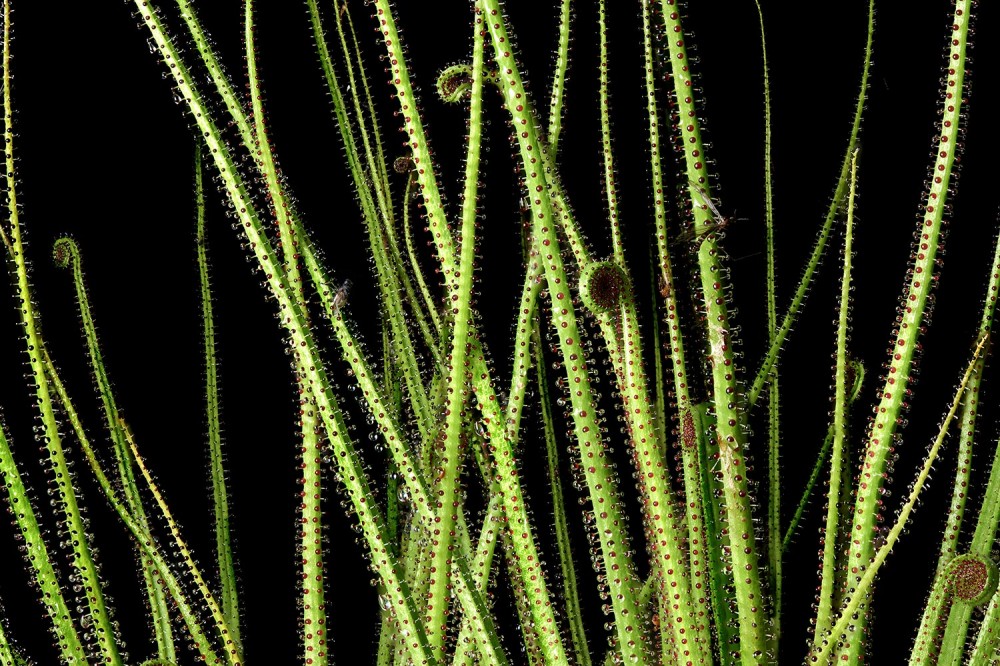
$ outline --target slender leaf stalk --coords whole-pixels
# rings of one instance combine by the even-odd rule
[[[5,232],[10,259],[14,266],[19,321],[24,330],[25,351],[32,375],[34,403],[39,424],[39,438],[44,447],[48,471],[54,483],[56,506],[60,515],[58,537],[70,544],[70,563],[74,575],[79,577],[79,591],[87,590],[74,601],[82,606],[80,612],[86,616],[90,630],[86,633],[96,644],[97,656],[108,664],[121,664],[117,635],[105,602],[104,591],[90,545],[90,535],[85,526],[69,469],[53,405],[53,401],[41,354],[43,348],[26,262],[15,175],[14,141],[10,57],[10,1],[4,0],[3,76],[5,180],[9,228]]]
[[[857,151],[852,155],[850,185],[847,208],[847,213],[836,343],[835,386],[832,454],[830,464],[830,477],[824,538],[822,573],[818,608],[814,634],[816,642],[830,628],[837,567],[837,550],[841,483],[847,481],[841,479],[842,458],[847,434],[848,371],[847,338],[850,324],[849,319],[853,255],[854,212],[857,178]]]
[[[101,465],[91,445],[70,397],[47,353],[43,350],[46,373],[51,382],[55,397],[67,417],[82,451],[104,495],[146,556],[154,563],[159,577],[180,614],[185,626],[198,654],[208,663],[226,663],[235,666],[239,660],[234,647],[230,647],[224,658],[217,653],[210,635],[217,636],[227,632],[221,613],[216,613],[208,623],[202,616],[198,605],[193,605],[183,584],[173,572],[161,548],[146,528],[136,521]],[[198,590],[202,603],[209,608],[218,608],[207,586],[202,585]],[[198,578],[194,561],[190,557],[181,563],[184,571],[194,577]],[[124,425],[120,423],[127,442],[130,435]],[[210,627],[206,634],[206,624]]]
[[[760,45],[763,62],[763,208],[766,350],[756,375],[745,375],[735,312],[742,271],[728,265],[714,150],[704,137],[703,99],[685,10],[672,0],[639,0],[635,26],[616,21],[617,5],[600,0],[580,25],[573,0],[551,0],[555,14],[479,0],[458,9],[473,19],[471,49],[436,78],[440,100],[420,100],[418,78],[396,19],[431,9],[368,0],[386,84],[355,27],[359,4],[306,0],[303,29],[310,35],[354,201],[338,195],[333,225],[361,222],[372,280],[347,272],[340,253],[324,258],[280,169],[269,130],[256,33],[266,27],[253,0],[242,1],[246,86],[229,77],[190,0],[162,13],[155,0],[130,3],[197,138],[197,235],[216,551],[204,576],[120,413],[98,338],[77,246],[67,238],[55,243],[56,260],[71,268],[88,355],[112,446],[96,451],[47,351],[18,209],[11,109],[10,0],[4,0],[4,115],[7,217],[0,227],[15,299],[19,335],[51,506],[47,516],[26,484],[38,471],[17,460],[0,423],[0,477],[18,541],[52,632],[49,661],[119,665],[133,661],[106,600],[115,589],[97,567],[83,498],[95,487],[129,534],[152,613],[145,666],[179,666],[178,630],[202,663],[244,664],[243,635],[223,455],[202,168],[213,174],[244,250],[277,314],[296,387],[298,459],[295,528],[299,661],[316,666],[332,663],[334,588],[327,588],[328,524],[323,515],[328,469],[359,535],[378,602],[378,666],[505,666],[509,663],[757,666],[785,659],[795,629],[789,544],[828,464],[830,476],[820,544],[822,567],[806,663],[867,663],[874,584],[919,501],[953,420],[961,423],[946,533],[910,663],[986,666],[1000,653],[1000,596],[992,553],[1000,518],[1000,443],[973,530],[965,516],[980,392],[1000,275],[1000,238],[974,355],[891,529],[880,526],[941,260],[944,208],[951,203],[965,98],[971,0],[953,0],[941,117],[904,295],[865,446],[851,450],[847,421],[865,370],[848,355],[859,132],[872,61],[874,0],[869,1],[861,86],[838,182],[791,302],[779,320],[772,129],[777,130],[763,2],[744,28]],[[789,422],[812,392],[780,358],[838,220],[847,219],[836,338],[832,422],[792,521],[782,520]],[[494,311],[480,317],[476,308],[513,306],[492,281],[494,228],[516,220],[480,190],[494,179],[484,160],[504,123],[510,130],[525,263],[510,338],[494,347]],[[581,127],[565,113],[570,65],[582,61],[570,40],[583,24],[597,30],[590,85],[600,160],[587,180],[575,161]],[[631,119],[610,102],[619,77],[617,41],[641,24],[644,116],[641,146],[616,132]],[[533,36],[555,48],[543,98],[533,96],[512,30],[519,13]],[[649,277],[630,266],[634,202],[625,200],[643,163],[652,232]],[[25,623],[0,611],[0,666],[25,666],[30,661],[8,634]],[[451,142],[457,116],[464,115],[463,173],[449,198]],[[580,556],[563,476],[570,470],[590,551]],[[404,153],[387,152],[387,122],[374,100],[389,91]],[[591,186],[606,206],[576,215],[578,188]],[[767,387],[767,425],[755,436],[750,415]],[[603,636],[592,632],[588,594],[606,617]],[[552,514],[532,510],[539,483],[554,505]],[[508,374],[497,373],[492,358],[513,343]],[[577,566],[589,558],[598,585],[589,591]],[[461,110],[442,123],[430,104],[458,104]],[[86,476],[71,472],[70,432]],[[371,311],[378,319],[375,340],[365,340]],[[363,412],[365,447],[350,414]],[[363,283],[353,299],[343,273]],[[147,134],[158,125],[151,115],[138,118]],[[538,427],[521,426],[538,409]],[[635,480],[629,494],[622,464]]]
[[[483,64],[484,42],[478,18],[474,37],[468,144],[463,198],[459,266],[455,274],[457,299],[453,299],[453,342],[448,358],[443,451],[433,493],[439,520],[432,533],[432,572],[440,572],[431,579],[428,597],[428,631],[432,646],[443,653],[449,603],[448,578],[458,513],[463,511],[458,495],[463,453],[460,440],[462,424],[466,419],[465,405],[468,398],[467,357],[475,240],[480,154],[483,127],[482,116]]]
[[[833,628],[822,637],[814,642],[809,659],[810,663],[822,665],[828,663],[835,649],[840,643],[834,639],[846,635],[849,623],[857,621],[856,615],[864,603],[877,574],[892,550],[902,533],[921,493],[946,437],[950,424],[958,410],[969,380],[988,340],[988,336],[984,336],[979,342],[972,360],[965,371],[949,410],[942,422],[938,433],[928,452],[896,521],[887,534],[885,541],[876,553],[872,562],[858,582],[850,591],[847,600],[833,624]]]
[[[683,40],[668,40],[674,99],[680,115],[686,119],[680,126],[684,149],[684,172],[690,184],[688,191],[692,207],[700,278],[701,302],[705,308],[712,382],[712,394],[720,467],[722,477],[739,621],[741,662],[747,666],[759,662],[767,649],[768,623],[758,561],[758,545],[751,516],[744,450],[746,422],[746,413],[738,408],[740,391],[733,369],[733,353],[723,269],[715,235],[711,233],[716,221],[702,197],[711,193],[694,92],[691,88],[691,66]],[[663,2],[662,11],[668,32],[683,33],[679,15]]]
[[[813,277],[821,262],[832,228],[847,192],[851,157],[858,146],[864,110],[868,99],[875,21],[875,0],[869,0],[866,41],[860,86],[850,134],[833,196],[822,226],[798,286],[778,329],[746,395],[747,409],[752,409],[768,381],[772,369],[805,301]]]
[[[105,365],[85,284],[80,253],[74,240],[63,237],[54,244],[54,255],[57,266],[71,269],[85,339],[92,369],[104,409],[105,421],[113,443],[120,484],[131,512],[140,525],[146,526],[147,518],[140,496],[127,443],[118,421],[118,406]],[[170,660],[176,659],[167,599],[163,590],[158,582],[156,569],[151,560],[138,549],[151,619],[160,657]]]
[[[51,623],[51,630],[62,661],[69,663],[86,660],[84,646],[64,595],[38,520],[34,506],[20,471],[14,462],[12,450],[4,428],[0,423],[0,472],[6,492],[8,506],[18,508],[13,511],[15,525],[22,539],[26,564],[31,567],[33,580],[41,595],[45,609]]]
[[[205,361],[206,407],[207,432],[212,490],[216,554],[223,614],[236,641],[240,642],[240,607],[230,526],[229,495],[227,488],[222,442],[221,416],[212,293],[209,272],[205,223],[205,206],[203,182],[202,151],[200,144],[196,147],[195,173],[197,213],[196,228],[196,250],[199,278]]]
[[[853,573],[848,579],[848,594],[853,598],[861,575],[869,566],[875,554],[875,542],[879,529],[876,521],[886,465],[897,438],[897,427],[905,410],[905,398],[914,373],[919,334],[928,315],[928,305],[935,274],[935,262],[941,242],[940,233],[958,148],[965,88],[965,73],[971,0],[956,0],[947,59],[948,66],[937,145],[934,155],[931,178],[918,228],[918,243],[907,279],[908,284],[902,305],[902,320],[893,334],[888,372],[865,449],[856,501],[847,568]],[[854,631],[838,652],[838,658],[857,659],[863,648],[863,634],[867,624],[865,612],[853,626]]]

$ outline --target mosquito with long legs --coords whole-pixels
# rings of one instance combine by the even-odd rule
[[[712,217],[712,222],[699,228],[694,225],[677,236],[677,242],[690,242],[703,240],[706,235],[726,229],[731,220],[722,215],[705,189],[693,180],[689,179],[688,181],[694,195],[700,202],[701,207],[708,210]]]

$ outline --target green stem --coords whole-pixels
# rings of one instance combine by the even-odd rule
[[[174,574],[162,550],[145,526],[140,525],[116,490],[98,460],[80,421],[74,406],[49,357],[47,351],[43,350],[45,370],[54,390],[54,394],[66,416],[84,455],[101,489],[112,508],[135,539],[142,551],[154,564],[158,575],[180,615],[200,657],[208,663],[223,663],[205,632],[203,624],[213,625],[220,637],[228,634],[222,613],[215,613],[208,622],[202,615],[204,608],[218,608],[207,586],[202,585],[198,590],[202,600],[197,606],[192,605],[182,584]],[[189,575],[196,579],[201,578],[191,557],[180,560]],[[232,666],[239,661],[239,655],[232,643],[226,653],[226,662]],[[128,443],[129,434],[123,423],[118,423]]]
[[[615,181],[615,172],[611,136],[610,102],[608,91],[609,70],[608,55],[608,31],[606,20],[605,0],[598,0],[598,26],[599,48],[598,83],[601,136],[601,149],[603,160],[603,173],[604,191],[608,215],[608,222],[614,259],[621,267],[626,265],[619,221],[618,197]]]
[[[857,177],[857,150],[852,156],[840,297],[837,328],[833,442],[827,512],[824,535],[821,583],[817,615],[814,631],[814,639],[818,640],[830,627],[837,567],[837,551],[838,537],[842,457],[847,428],[848,380],[847,338],[850,324],[849,319],[853,253],[854,212]]]
[[[769,384],[768,433],[768,553],[769,585],[773,600],[771,607],[771,627],[773,634],[773,650],[778,654],[781,635],[782,583],[781,479],[780,474],[780,398],[778,368],[776,364],[771,373]],[[773,345],[777,334],[776,293],[777,280],[775,266],[772,155],[772,134],[771,97],[768,56],[763,11],[759,0],[754,0],[759,20],[763,74],[764,122],[764,169],[766,245],[766,287],[767,327],[769,344]]]
[[[948,429],[958,410],[969,380],[989,338],[985,336],[979,341],[973,356],[964,373],[949,410],[942,422],[938,433],[928,452],[895,523],[887,534],[885,541],[875,554],[871,562],[855,585],[850,588],[847,600],[833,624],[833,628],[813,643],[807,663],[821,666],[827,664],[833,656],[832,652],[843,644],[839,639],[846,637],[849,624],[859,622],[860,618],[858,614],[865,603],[878,572],[891,552],[902,533],[930,474],[947,434]]]
[[[716,222],[703,197],[711,197],[705,152],[692,85],[691,66],[683,39],[668,39],[668,43],[677,114],[686,119],[679,127],[684,149],[684,171],[690,184],[688,195],[692,205],[702,301],[708,325],[713,405],[729,534],[740,631],[740,659],[747,666],[758,663],[767,648],[768,621],[760,576],[758,548],[750,507],[752,497],[748,485],[743,447],[745,443],[746,412],[739,408],[741,390],[734,371],[727,294],[721,257],[714,233]],[[679,14],[663,0],[662,11],[668,33],[684,35]]]
[[[792,519],[786,529],[782,543],[782,553],[786,555],[803,516],[811,499],[818,480],[824,469],[833,444],[834,432],[834,426],[831,422],[829,426],[823,442]],[[851,359],[850,363],[852,382],[847,399],[849,408],[853,405],[860,393],[864,378],[864,366],[860,363]],[[850,484],[843,484],[842,495],[850,490]]]
[[[317,355],[312,333],[267,239],[228,149],[222,141],[218,128],[212,123],[184,63],[179,57],[171,40],[163,29],[159,14],[147,0],[136,0],[138,9],[158,49],[167,63],[180,94],[187,102],[193,117],[209,148],[254,257],[266,275],[268,287],[277,302],[282,322],[296,355],[297,367],[306,369],[308,382],[332,448],[333,455],[361,526],[375,570],[379,573],[390,596],[397,619],[410,633],[404,647],[417,662],[435,663],[423,626],[402,576],[402,569],[385,545],[388,541],[384,520],[371,492],[359,458],[351,442],[339,408],[332,394],[325,370]]]
[[[936,261],[941,240],[940,234],[959,142],[964,98],[966,92],[965,71],[971,0],[956,0],[951,24],[952,28],[947,57],[947,73],[938,138],[933,160],[932,175],[919,224],[912,267],[907,274],[908,283],[901,306],[902,319],[893,333],[889,366],[865,449],[854,512],[855,520],[847,565],[848,571],[862,573],[875,555],[875,541],[880,527],[876,524],[888,458],[897,445],[897,426],[908,406],[904,403],[916,366],[915,356],[921,331],[925,324],[932,285],[936,282]],[[863,637],[867,622],[867,612],[863,612],[837,656],[849,661],[858,659],[863,650]],[[852,595],[859,582],[857,574],[848,578],[848,595]]]
[[[91,366],[104,410],[106,424],[112,440],[119,477],[129,509],[139,523],[145,527],[147,523],[146,513],[138,490],[127,443],[118,421],[118,406],[105,365],[86,288],[79,249],[72,239],[63,237],[55,242],[54,249],[55,264],[72,271],[76,297]],[[137,555],[140,561],[159,656],[173,661],[176,657],[172,634],[169,610],[164,590],[157,582],[157,574],[153,563],[138,549]]]
[[[75,480],[68,467],[41,353],[43,346],[29,280],[20,220],[15,174],[14,141],[10,59],[10,1],[4,1],[3,82],[5,176],[9,227],[9,252],[15,273],[15,287],[20,323],[24,331],[24,341],[33,383],[34,405],[41,423],[37,431],[45,452],[46,465],[55,489],[53,500],[55,509],[60,513],[58,538],[71,545],[69,559],[73,575],[78,577],[78,589],[87,591],[76,600],[77,609],[87,617],[90,624],[89,637],[96,642],[97,657],[110,665],[122,664],[117,635],[105,603],[104,590],[90,546],[90,536],[81,514],[75,487]]]
[[[935,577],[927,603],[927,610],[934,609],[933,613],[924,613],[909,661],[909,666],[931,666],[937,664],[937,657],[940,650],[941,634],[943,627],[943,620],[950,606],[951,602],[948,577],[942,571]]]
[[[296,381],[300,397],[299,418],[301,487],[298,518],[298,545],[301,587],[299,608],[301,613],[303,660],[307,663],[324,666],[328,663],[327,635],[330,629],[326,609],[322,507],[322,479],[321,458],[322,446],[317,433],[318,420],[315,401],[310,398],[307,387],[308,377],[303,367],[296,368]],[[278,179],[278,170],[266,129],[263,99],[256,62],[256,47],[254,37],[253,0],[245,0],[244,40],[256,142],[258,169],[264,174],[269,193],[281,193],[282,189]],[[293,296],[305,311],[305,304],[295,226],[283,195],[272,198],[271,214],[275,217],[284,272]]]
[[[851,157],[858,144],[863,114],[867,100],[869,77],[872,59],[872,48],[874,32],[875,0],[869,0],[867,34],[860,87],[851,129],[833,196],[822,226],[798,286],[772,342],[746,396],[747,409],[751,411],[764,387],[768,383],[771,371],[805,301],[813,277],[821,262],[833,224],[837,217],[847,192]]]
[[[218,364],[216,354],[215,329],[212,294],[207,255],[207,240],[205,234],[205,209],[201,144],[197,143],[195,160],[197,216],[196,250],[199,275],[205,362],[206,418],[213,502],[213,510],[216,554],[223,614],[236,640],[240,642],[239,623],[239,597],[230,529],[229,500],[222,447],[222,432],[219,399]]]
[[[549,145],[553,155],[557,155],[563,120],[563,112],[567,72],[569,63],[569,47],[571,27],[571,0],[561,0],[559,16],[559,36],[549,109],[547,137]]]
[[[173,517],[161,493],[152,478],[136,446],[131,433],[125,423],[121,420],[121,425],[133,456],[167,524],[180,558],[185,564],[197,587],[220,634],[220,638],[225,646],[226,661],[232,666],[240,666],[242,661],[241,650],[227,624],[223,611],[212,595],[206,582],[195,564],[195,560],[186,543],[181,536],[179,527]]]
[[[591,662],[583,618],[573,553],[571,548],[568,522],[562,484],[552,405],[547,386],[547,378],[540,344],[541,334],[537,321],[535,326],[534,365],[537,371],[537,381],[544,431],[554,523],[563,583],[563,595],[566,606],[565,612],[574,648],[575,663],[581,666],[590,666]]]
[[[457,497],[463,453],[460,441],[462,424],[468,418],[464,409],[468,396],[468,377],[467,356],[471,302],[480,156],[480,149],[483,138],[482,103],[484,42],[481,30],[481,17],[477,16],[474,26],[473,62],[465,179],[463,197],[459,268],[453,277],[458,284],[449,290],[453,294],[451,315],[454,319],[451,348],[448,361],[443,450],[433,494],[436,498],[436,511],[440,520],[432,532],[432,571],[439,573],[432,578],[428,598],[428,632],[432,646],[443,654],[449,605],[448,580],[457,516],[463,509]]]
[[[648,647],[641,638],[638,620],[640,611],[635,596],[638,586],[623,527],[617,484],[606,461],[606,454],[593,406],[595,401],[582,351],[582,341],[554,226],[556,221],[548,193],[547,176],[542,168],[543,160],[535,119],[516,64],[505,22],[497,0],[485,0],[486,16],[496,62],[502,74],[504,98],[512,101],[507,107],[512,115],[532,210],[533,234],[542,241],[543,249],[538,261],[543,264],[552,305],[552,324],[558,335],[559,346],[569,383],[575,435],[581,455],[581,462],[594,505],[606,579],[615,612],[616,633],[626,662],[647,663]],[[665,503],[656,513],[666,513]],[[663,540],[670,540],[673,535],[665,535]]]
[[[969,661],[967,666],[992,666],[996,665],[997,652],[1000,648],[1000,593],[996,593],[991,600],[981,624],[979,633]]]
[[[45,543],[35,510],[22,476],[14,460],[12,451],[3,424],[0,422],[0,473],[6,492],[8,505],[14,518],[14,523],[21,538],[25,563],[31,570],[31,574],[46,612],[50,620],[54,643],[58,647],[62,663],[67,664],[85,663],[86,659],[84,647],[66,601],[48,549]]]
[[[958,457],[951,501],[942,540],[935,581],[943,577],[958,550],[958,543],[970,481],[979,397],[985,360],[981,358],[970,381],[969,389],[964,397],[960,419]],[[928,604],[925,608],[920,627],[919,640],[915,643],[911,658],[912,666],[929,663],[932,648],[941,642],[944,629],[946,643],[952,646],[953,659],[961,658],[962,650],[956,649],[961,634],[963,647],[970,614],[962,611],[948,614],[947,624],[942,624],[947,610],[939,605]],[[1000,507],[1000,450],[994,456],[991,472],[969,552],[988,557],[995,533]],[[1000,234],[994,245],[994,253],[978,335],[983,336],[992,330],[996,307],[995,295],[1000,287]]]
[[[655,83],[654,42],[650,0],[643,0],[642,7],[645,87],[649,134],[651,185],[654,207],[656,244],[659,264],[657,273],[660,293],[665,303],[669,355],[672,371],[675,415],[680,431],[680,448],[683,466],[683,478],[690,566],[689,574],[693,580],[705,580],[710,567],[708,542],[714,538],[713,530],[708,528],[706,512],[711,510],[702,491],[703,476],[708,474],[699,453],[699,435],[691,397],[680,314],[682,309],[678,301],[667,237],[667,215],[664,194],[659,115]],[[700,625],[709,626],[711,616],[711,583],[692,588],[695,612]],[[709,637],[703,632],[700,637],[708,652]],[[668,627],[667,623],[661,622],[661,629]],[[666,430],[665,418],[661,429]],[[664,456],[667,450],[664,442]]]

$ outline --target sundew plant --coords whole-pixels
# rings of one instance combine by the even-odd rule
[[[674,0],[394,3],[384,0],[202,3],[140,0],[53,11],[46,3],[3,0],[4,217],[0,224],[12,300],[4,345],[0,481],[9,518],[0,550],[0,664],[491,664],[993,664],[1000,660],[1000,602],[995,545],[1000,514],[1000,467],[988,375],[1000,262],[989,169],[996,150],[970,76],[974,26],[989,31],[993,17],[967,0],[881,9],[860,0],[818,19],[763,0],[722,8]],[[827,53],[810,61],[809,38]],[[989,65],[975,83],[991,87]]]

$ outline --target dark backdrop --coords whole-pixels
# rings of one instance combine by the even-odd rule
[[[51,245],[62,234],[72,234],[80,244],[107,362],[124,411],[204,569],[211,569],[211,511],[205,452],[190,123],[126,2],[66,3],[56,12],[45,2],[14,2],[14,97],[20,202],[46,338],[96,442],[106,447],[68,280],[49,260]],[[294,551],[295,433],[292,377],[272,308],[223,212],[218,193],[209,189],[209,226],[236,546],[245,608],[243,628],[249,663],[294,663],[297,655]],[[869,380],[856,413],[855,430],[860,436],[875,392],[929,166],[949,8],[945,1],[881,7],[862,153],[852,351],[867,364]],[[854,0],[827,6],[765,2],[774,104],[779,309],[784,310],[833,191],[857,95],[867,4]],[[373,353],[379,340],[372,270],[303,3],[259,0],[259,58],[272,137],[298,206],[337,276],[354,283],[348,308]],[[753,2],[691,4],[687,26],[697,51],[721,209],[739,219],[725,237],[743,339],[744,365],[754,372],[765,347],[760,36]],[[970,354],[995,226],[996,108],[986,95],[1000,70],[992,32],[997,11],[982,7],[964,162],[932,328],[890,502],[897,507]],[[784,518],[790,515],[826,428],[838,262],[831,253],[785,353]],[[486,112],[492,120],[483,206],[482,283],[476,304],[497,369],[507,374],[519,267],[516,176],[502,111],[492,98]],[[634,269],[644,274],[650,232],[637,2],[611,2],[612,94],[623,222]],[[465,57],[472,32],[466,2],[398,3],[399,21],[450,202],[458,201],[465,111],[442,105],[430,95],[435,72]],[[949,448],[910,529],[879,582],[874,663],[899,663],[908,647],[928,585],[955,459]],[[609,253],[601,191],[596,110],[596,9],[590,1],[576,3],[577,23],[560,162],[574,206],[597,254]],[[371,653],[377,643],[375,594],[358,544],[335,492],[328,503],[331,625],[334,651],[341,663],[352,663],[348,650]],[[122,633],[135,663],[147,657],[146,628],[127,539],[79,462],[78,467]],[[798,663],[805,649],[808,610],[816,583],[818,501],[787,558],[785,663]],[[0,595],[11,630],[40,665],[55,662],[38,627],[42,611],[30,598],[9,527],[0,531]],[[0,382],[4,420],[26,470],[36,463],[14,308],[8,306],[1,329]],[[538,26],[527,23],[537,2],[507,3],[534,99],[547,96],[555,43],[555,10],[542,9]],[[228,0],[198,7],[236,81],[245,81],[240,2]],[[351,1],[376,88],[390,159],[401,151],[370,12]],[[991,383],[986,383],[976,481],[985,478],[996,429]],[[602,649],[601,616],[589,607],[592,648]],[[535,485],[537,523],[550,525],[542,485]],[[356,418],[357,439],[368,442],[362,419]],[[376,454],[366,451],[373,471],[383,468]],[[44,477],[31,471],[34,489],[44,488]],[[525,465],[538,470],[543,462],[535,453]],[[757,453],[758,479],[767,462]],[[352,401],[343,379],[338,393]]]

